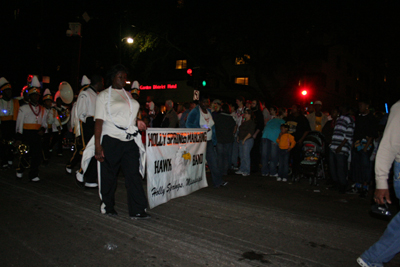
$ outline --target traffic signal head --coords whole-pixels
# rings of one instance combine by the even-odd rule
[[[191,70],[193,69],[187,69],[187,74],[190,76],[192,76],[193,71]]]
[[[203,80],[202,82],[202,86],[205,87],[207,84],[206,80]]]
[[[304,96],[306,96],[308,92],[306,91],[308,90],[302,90],[301,94]]]

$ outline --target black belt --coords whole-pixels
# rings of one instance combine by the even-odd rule
[[[132,138],[130,137],[136,137],[139,131],[137,131],[133,133],[132,134],[128,133],[127,132],[126,139],[128,139],[128,140]],[[126,128],[125,128],[115,125],[118,129],[125,131],[128,129]]]

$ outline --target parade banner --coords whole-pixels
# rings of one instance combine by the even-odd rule
[[[147,186],[149,205],[151,209],[170,200],[171,199],[187,195],[195,191],[208,186],[206,178],[205,167],[205,159],[207,143],[207,134],[205,129],[173,128],[148,128],[146,132],[146,162]]]

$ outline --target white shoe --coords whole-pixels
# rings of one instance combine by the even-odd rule
[[[40,178],[38,177],[36,177],[30,180],[33,182],[37,182],[40,181]]]
[[[358,259],[357,257],[357,262],[360,266],[365,267],[381,266],[383,266],[382,264],[378,265],[373,263],[366,262],[365,260],[360,257]]]
[[[277,176],[277,181],[282,181],[282,178],[278,177]]]
[[[98,186],[98,184],[96,183],[91,183],[85,182],[84,186],[85,184],[85,188],[86,187],[94,188]]]
[[[268,174],[262,174],[262,176],[266,177],[270,175]]]
[[[8,165],[12,166],[13,165],[13,161],[8,161]]]
[[[287,178],[283,178],[282,180],[283,182],[287,182]]]
[[[23,173],[21,173],[17,172],[16,175],[17,178],[22,178],[23,177]]]
[[[278,173],[277,173],[273,175],[270,175],[270,177],[278,177]]]
[[[242,173],[242,176],[249,176],[251,174],[246,173]]]
[[[236,171],[235,174],[242,174],[244,173],[240,171]]]
[[[78,171],[76,171],[76,179],[80,182],[84,182],[83,175],[84,174],[82,174]]]
[[[106,210],[105,209],[106,205],[102,202],[101,203],[100,210],[102,214],[106,214]]]
[[[66,168],[66,172],[70,174],[72,173],[72,169],[67,167]]]

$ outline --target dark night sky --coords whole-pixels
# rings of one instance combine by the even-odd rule
[[[199,1],[183,1],[182,8],[177,8],[178,1],[95,1],[91,0],[81,1],[61,1],[38,0],[34,1],[12,1],[1,10],[0,31],[1,37],[0,74],[19,86],[24,83],[26,76],[30,73],[49,76],[57,84],[62,80],[68,80],[71,74],[71,64],[74,64],[77,42],[65,35],[69,22],[78,21],[82,23],[82,45],[80,75],[96,72],[103,72],[118,61],[119,25],[124,36],[142,31],[152,32],[165,38],[185,52],[194,54],[205,53],[204,48],[210,39],[223,40],[235,49],[247,46],[246,42],[258,46],[269,45],[278,51],[293,40],[304,38],[306,32],[316,36],[333,33],[341,43],[356,43],[366,48],[373,53],[380,53],[389,58],[393,69],[398,69],[398,30],[399,26],[398,5],[395,1],[376,1],[372,3],[360,1],[351,1],[342,4],[335,1],[274,1]],[[92,19],[86,23],[81,17],[85,10]]]

